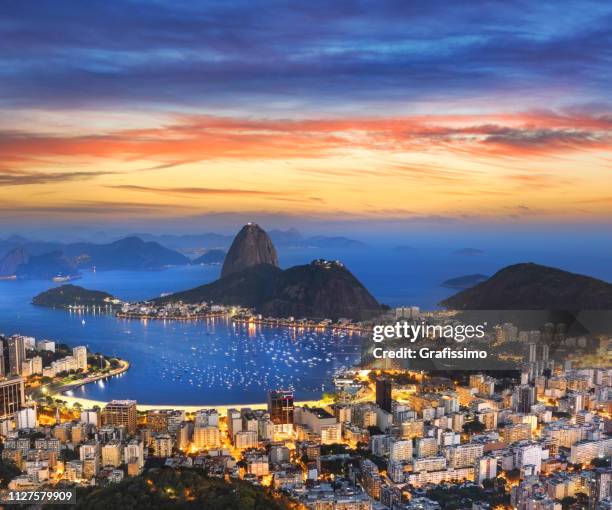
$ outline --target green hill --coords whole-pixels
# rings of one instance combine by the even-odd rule
[[[77,491],[76,509],[99,510],[119,509],[142,510],[156,509],[161,510],[188,510],[192,509],[221,510],[284,510],[290,508],[290,502],[283,498],[274,498],[263,489],[240,481],[227,482],[219,479],[209,478],[197,470],[176,470],[168,468],[151,470],[140,476],[126,479],[120,483],[101,488],[97,487]]]

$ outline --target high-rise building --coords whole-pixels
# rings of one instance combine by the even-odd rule
[[[17,411],[16,416],[16,427],[18,430],[27,429],[34,429],[37,425],[37,413],[35,407],[28,407]]]
[[[292,391],[284,390],[275,390],[268,393],[268,412],[270,416],[270,420],[277,426],[293,426],[294,420],[294,396]]]
[[[137,414],[136,401],[132,400],[114,400],[105,406],[102,416],[103,425],[124,426],[130,434],[134,434],[136,432],[137,422]]]
[[[138,469],[142,469],[144,465],[144,452],[143,443],[136,439],[131,439],[128,443],[124,448],[124,459],[126,464],[133,463],[137,465]]]
[[[413,452],[413,445],[412,440],[393,440],[390,445],[389,450],[389,458],[391,462],[398,462],[407,461],[412,458]]]
[[[529,350],[529,355],[528,359],[529,363],[534,363],[537,359],[537,344],[533,343],[528,344]]]
[[[173,445],[172,437],[168,434],[161,434],[154,436],[152,443],[154,457],[168,457],[172,455],[172,451]]]
[[[522,385],[517,388],[517,411],[523,413],[529,413],[532,405],[536,404],[536,388],[529,385]]]
[[[447,457],[449,467],[454,468],[458,468],[474,466],[477,459],[481,458],[483,455],[484,446],[482,444],[474,443],[466,443],[455,446],[449,447],[446,450],[446,459]]]
[[[199,450],[207,450],[213,448],[218,448],[221,444],[220,433],[218,428],[210,425],[194,426],[193,435],[193,445]]]
[[[390,380],[386,379],[378,379],[376,382],[376,402],[379,407],[384,410],[388,412],[392,412],[392,400],[391,396],[392,390],[392,384]]]
[[[110,466],[117,467],[121,465],[122,459],[121,442],[117,440],[113,440],[103,446],[101,451],[102,457],[102,466]]]
[[[36,356],[32,358],[32,374],[39,375],[37,374],[42,374],[43,370],[43,368],[42,357],[38,356]]]
[[[235,437],[237,433],[242,431],[242,419],[240,411],[236,409],[227,409],[227,423],[228,433],[232,442],[235,442]]]
[[[496,478],[497,472],[497,460],[494,456],[490,455],[488,456],[484,456],[476,460],[475,477],[475,481],[481,485],[485,479],[492,479]]]
[[[76,361],[77,370],[79,369],[83,371],[83,372],[87,372],[88,367],[87,362],[87,348],[84,346],[78,346],[73,348],[72,352],[74,357]]]
[[[13,336],[5,339],[2,342],[2,362],[0,366],[1,376],[5,376],[9,374],[20,375],[22,370],[22,364],[26,359],[26,353],[25,349],[24,338],[20,336]]]
[[[22,407],[25,401],[24,384],[23,378],[11,378],[0,381],[0,419],[3,419],[11,417]]]
[[[146,414],[146,418],[147,428],[151,430],[154,433],[168,433],[168,423],[170,412],[166,410],[149,410]]]

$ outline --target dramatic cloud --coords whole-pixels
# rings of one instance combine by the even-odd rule
[[[165,188],[134,185],[113,185],[108,187],[114,189],[149,192],[174,195],[178,194],[193,195],[209,195],[232,196],[271,196],[286,195],[286,192],[273,192],[256,190],[236,189],[196,188],[198,187],[179,187]]]
[[[46,173],[38,172],[16,171],[4,169],[0,169],[0,185],[5,186],[13,186],[34,185],[54,183],[59,183],[71,181],[77,181],[91,179],[99,176],[112,174],[109,172],[68,172]]]
[[[474,103],[494,100],[502,95],[538,105],[543,99],[561,104],[578,92],[589,102],[609,99],[612,6],[606,2],[569,0],[551,3],[485,1],[474,4],[444,0],[425,2],[385,1],[343,2],[268,2],[265,6],[245,0],[234,2],[193,2],[177,0],[120,2],[56,0],[40,2],[3,2],[0,6],[0,54],[2,101],[5,106],[43,105],[78,106],[106,104],[175,105],[262,112],[295,110],[296,104],[319,112],[384,104],[414,105],[420,101],[454,102],[459,95]]]
[[[0,132],[0,158],[16,165],[48,158],[104,158],[157,160],[160,164],[143,170],[167,169],[186,164],[219,158],[252,159],[319,158],[342,150],[359,149],[384,152],[428,152],[432,150],[444,150],[452,153],[496,157],[527,157],[593,149],[610,150],[612,140],[612,118],[608,116],[594,116],[576,115],[575,124],[570,116],[551,113],[529,113],[503,116],[416,116],[392,118],[334,119],[310,120],[261,120],[204,116],[178,116],[171,125],[137,130],[124,130],[96,136],[46,136],[33,133]],[[459,178],[456,173],[440,168],[408,164],[383,171],[419,177],[453,181]],[[75,177],[80,177],[80,172],[74,172]]]
[[[601,1],[577,0],[537,3],[520,0],[471,2],[390,0],[285,2],[158,0],[103,1],[42,0],[0,2],[0,201],[3,214],[68,217],[89,213],[100,219],[151,215],[158,222],[166,217],[231,213],[329,218],[393,218],[418,222],[478,221],[493,218],[598,219],[611,217],[612,205],[606,200],[612,150],[612,108],[609,91],[612,80],[612,5]]]

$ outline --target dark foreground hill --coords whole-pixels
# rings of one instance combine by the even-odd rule
[[[239,272],[232,273],[214,282],[186,291],[159,298],[157,302],[183,301],[188,303],[209,302],[253,308],[259,313],[269,316],[282,317],[323,317],[335,319],[343,317],[361,320],[380,314],[384,309],[368,291],[342,263],[317,260],[309,264],[292,267],[284,271],[274,265],[264,264],[251,267]]]
[[[598,279],[532,263],[521,263],[504,268],[482,283],[458,293],[440,303],[447,308],[468,310],[472,309],[529,310],[541,309],[546,310],[597,310],[612,309],[612,285]]]
[[[118,509],[147,510],[153,509],[176,510],[206,509],[211,510],[285,510],[291,507],[289,501],[283,497],[272,497],[265,489],[237,480],[229,482],[218,479],[209,478],[197,470],[175,470],[168,468],[151,470],[140,476],[128,478],[117,484],[112,484],[104,488],[96,487],[78,490],[75,509],[100,510]],[[48,506],[52,509],[57,507]]]

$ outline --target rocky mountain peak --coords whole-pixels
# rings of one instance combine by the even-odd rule
[[[235,237],[229,250],[225,258],[221,274],[222,277],[238,272],[250,267],[262,264],[266,264],[278,267],[279,266],[277,254],[274,246],[268,234],[260,227],[254,223],[247,223]]]

